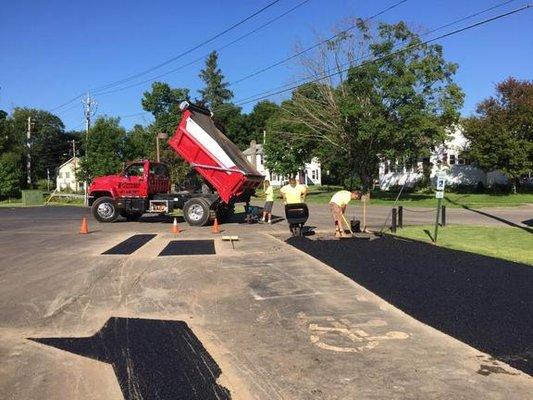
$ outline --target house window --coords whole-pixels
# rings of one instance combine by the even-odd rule
[[[63,178],[63,174],[61,171],[58,175],[59,179],[62,179]]]
[[[452,165],[456,164],[456,156],[452,154],[449,157],[449,164]]]
[[[463,165],[467,163],[466,162],[465,159],[461,156],[459,156],[458,159],[458,163],[459,165]]]
[[[316,170],[312,170],[311,173],[311,178],[312,180],[316,180]]]
[[[66,172],[65,174],[65,178],[68,179],[70,178],[70,172]]]
[[[259,155],[260,165],[263,165],[264,162],[263,155],[261,154]]]
[[[445,153],[444,152],[442,162],[445,164],[449,163],[448,162],[448,155],[449,154]]]

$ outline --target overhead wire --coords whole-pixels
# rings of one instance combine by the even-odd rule
[[[129,85],[115,89],[98,93],[99,92],[94,93],[99,96],[110,94],[129,89],[129,88],[136,87],[148,83],[165,76],[172,74],[189,66],[204,60],[210,54],[204,54],[204,55],[170,70],[142,81]],[[310,1],[311,0],[304,0],[276,17],[271,19],[254,29],[244,34],[224,45],[215,49],[218,53],[219,52],[244,39],[282,18]]]
[[[311,46],[306,48],[291,56],[285,58],[270,65],[249,74],[241,78],[229,83],[229,86],[235,85],[240,83],[250,78],[258,75],[271,69],[281,65],[311,50],[316,48],[325,43],[330,42],[336,38],[346,34],[353,30],[353,29],[357,28],[358,24],[355,24],[350,27],[344,30],[339,32],[334,35]],[[390,6],[367,18],[363,22],[365,23],[395,8],[408,1],[409,0],[402,0]]]
[[[170,58],[154,66],[135,74],[119,80],[111,82],[102,86],[92,89],[95,91],[99,91],[113,87],[130,81],[158,69],[175,61],[187,55],[213,41],[253,18],[281,1],[282,0],[273,0],[261,8],[244,18],[218,33],[173,57]],[[74,98],[50,110],[51,111],[57,110],[75,101],[83,96],[83,93]]]
[[[423,33],[419,36],[423,37],[427,36],[438,31],[465,21],[498,8],[502,7],[518,0],[507,0],[507,1],[500,3],[490,7],[468,15],[455,20]],[[276,87],[253,95],[248,96],[239,100],[238,102],[243,102],[250,99],[254,98],[258,96],[269,94],[271,92],[281,89],[306,81],[311,77],[307,76],[306,77],[300,78],[296,80]],[[365,53],[365,54],[350,61],[349,63],[360,61],[369,55],[369,53]],[[325,72],[328,73],[338,68],[334,66]],[[342,66],[346,66],[345,62]]]
[[[495,16],[453,31],[443,34],[431,39],[412,45],[407,46],[393,52],[374,59],[365,61],[355,66],[351,66],[319,77],[318,78],[308,79],[304,83],[291,86],[287,88],[273,92],[267,95],[256,97],[250,100],[238,102],[235,104],[241,106],[253,102],[268,98],[278,94],[294,90],[306,84],[323,80],[348,71],[351,69],[358,69],[368,64],[380,62],[388,58],[406,51],[413,48],[419,47],[424,45],[477,27],[511,15],[525,10],[531,8],[531,5],[528,4],[508,12],[500,14]]]

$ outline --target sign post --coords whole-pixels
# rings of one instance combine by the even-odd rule
[[[437,174],[437,180],[436,191],[435,196],[437,200],[437,205],[436,218],[434,234],[434,243],[437,243],[438,234],[439,218],[441,210],[442,200],[444,197],[444,191],[446,180],[445,175]]]

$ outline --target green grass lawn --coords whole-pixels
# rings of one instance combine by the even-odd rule
[[[65,205],[72,206],[84,206],[84,202],[83,199],[71,198],[55,198],[47,204],[50,206],[61,206]],[[21,199],[14,199],[4,200],[0,201],[0,207],[4,207],[8,208],[13,207],[22,207],[24,206]]]
[[[512,227],[461,226],[457,225],[449,225],[445,227],[439,227],[438,236],[438,245],[443,247],[475,253],[533,265],[533,229],[523,229]],[[395,235],[426,242],[431,242],[428,232],[432,236],[434,233],[434,226],[410,226],[398,230]]]
[[[506,207],[523,205],[529,203],[533,204],[533,194],[512,194],[508,195],[486,194],[460,194],[451,192],[446,194],[443,203],[446,207],[463,208],[500,207]],[[402,205],[406,207],[436,207],[436,201],[434,193],[402,193],[397,205]],[[329,186],[310,186],[307,198],[307,203],[327,204],[335,192],[342,189],[341,187]],[[370,205],[392,206],[396,198],[397,193],[374,191],[371,196]],[[275,197],[279,196],[279,190],[275,190]],[[258,195],[262,196],[262,191],[258,191]]]

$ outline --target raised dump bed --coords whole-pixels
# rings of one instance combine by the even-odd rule
[[[248,162],[238,147],[225,136],[217,127],[211,117],[211,111],[184,101],[180,106],[183,112],[181,121],[174,134],[168,142],[176,152],[194,168],[205,180],[209,182],[218,193],[222,201],[228,204],[237,201],[241,197],[251,192],[260,184],[264,177]]]

